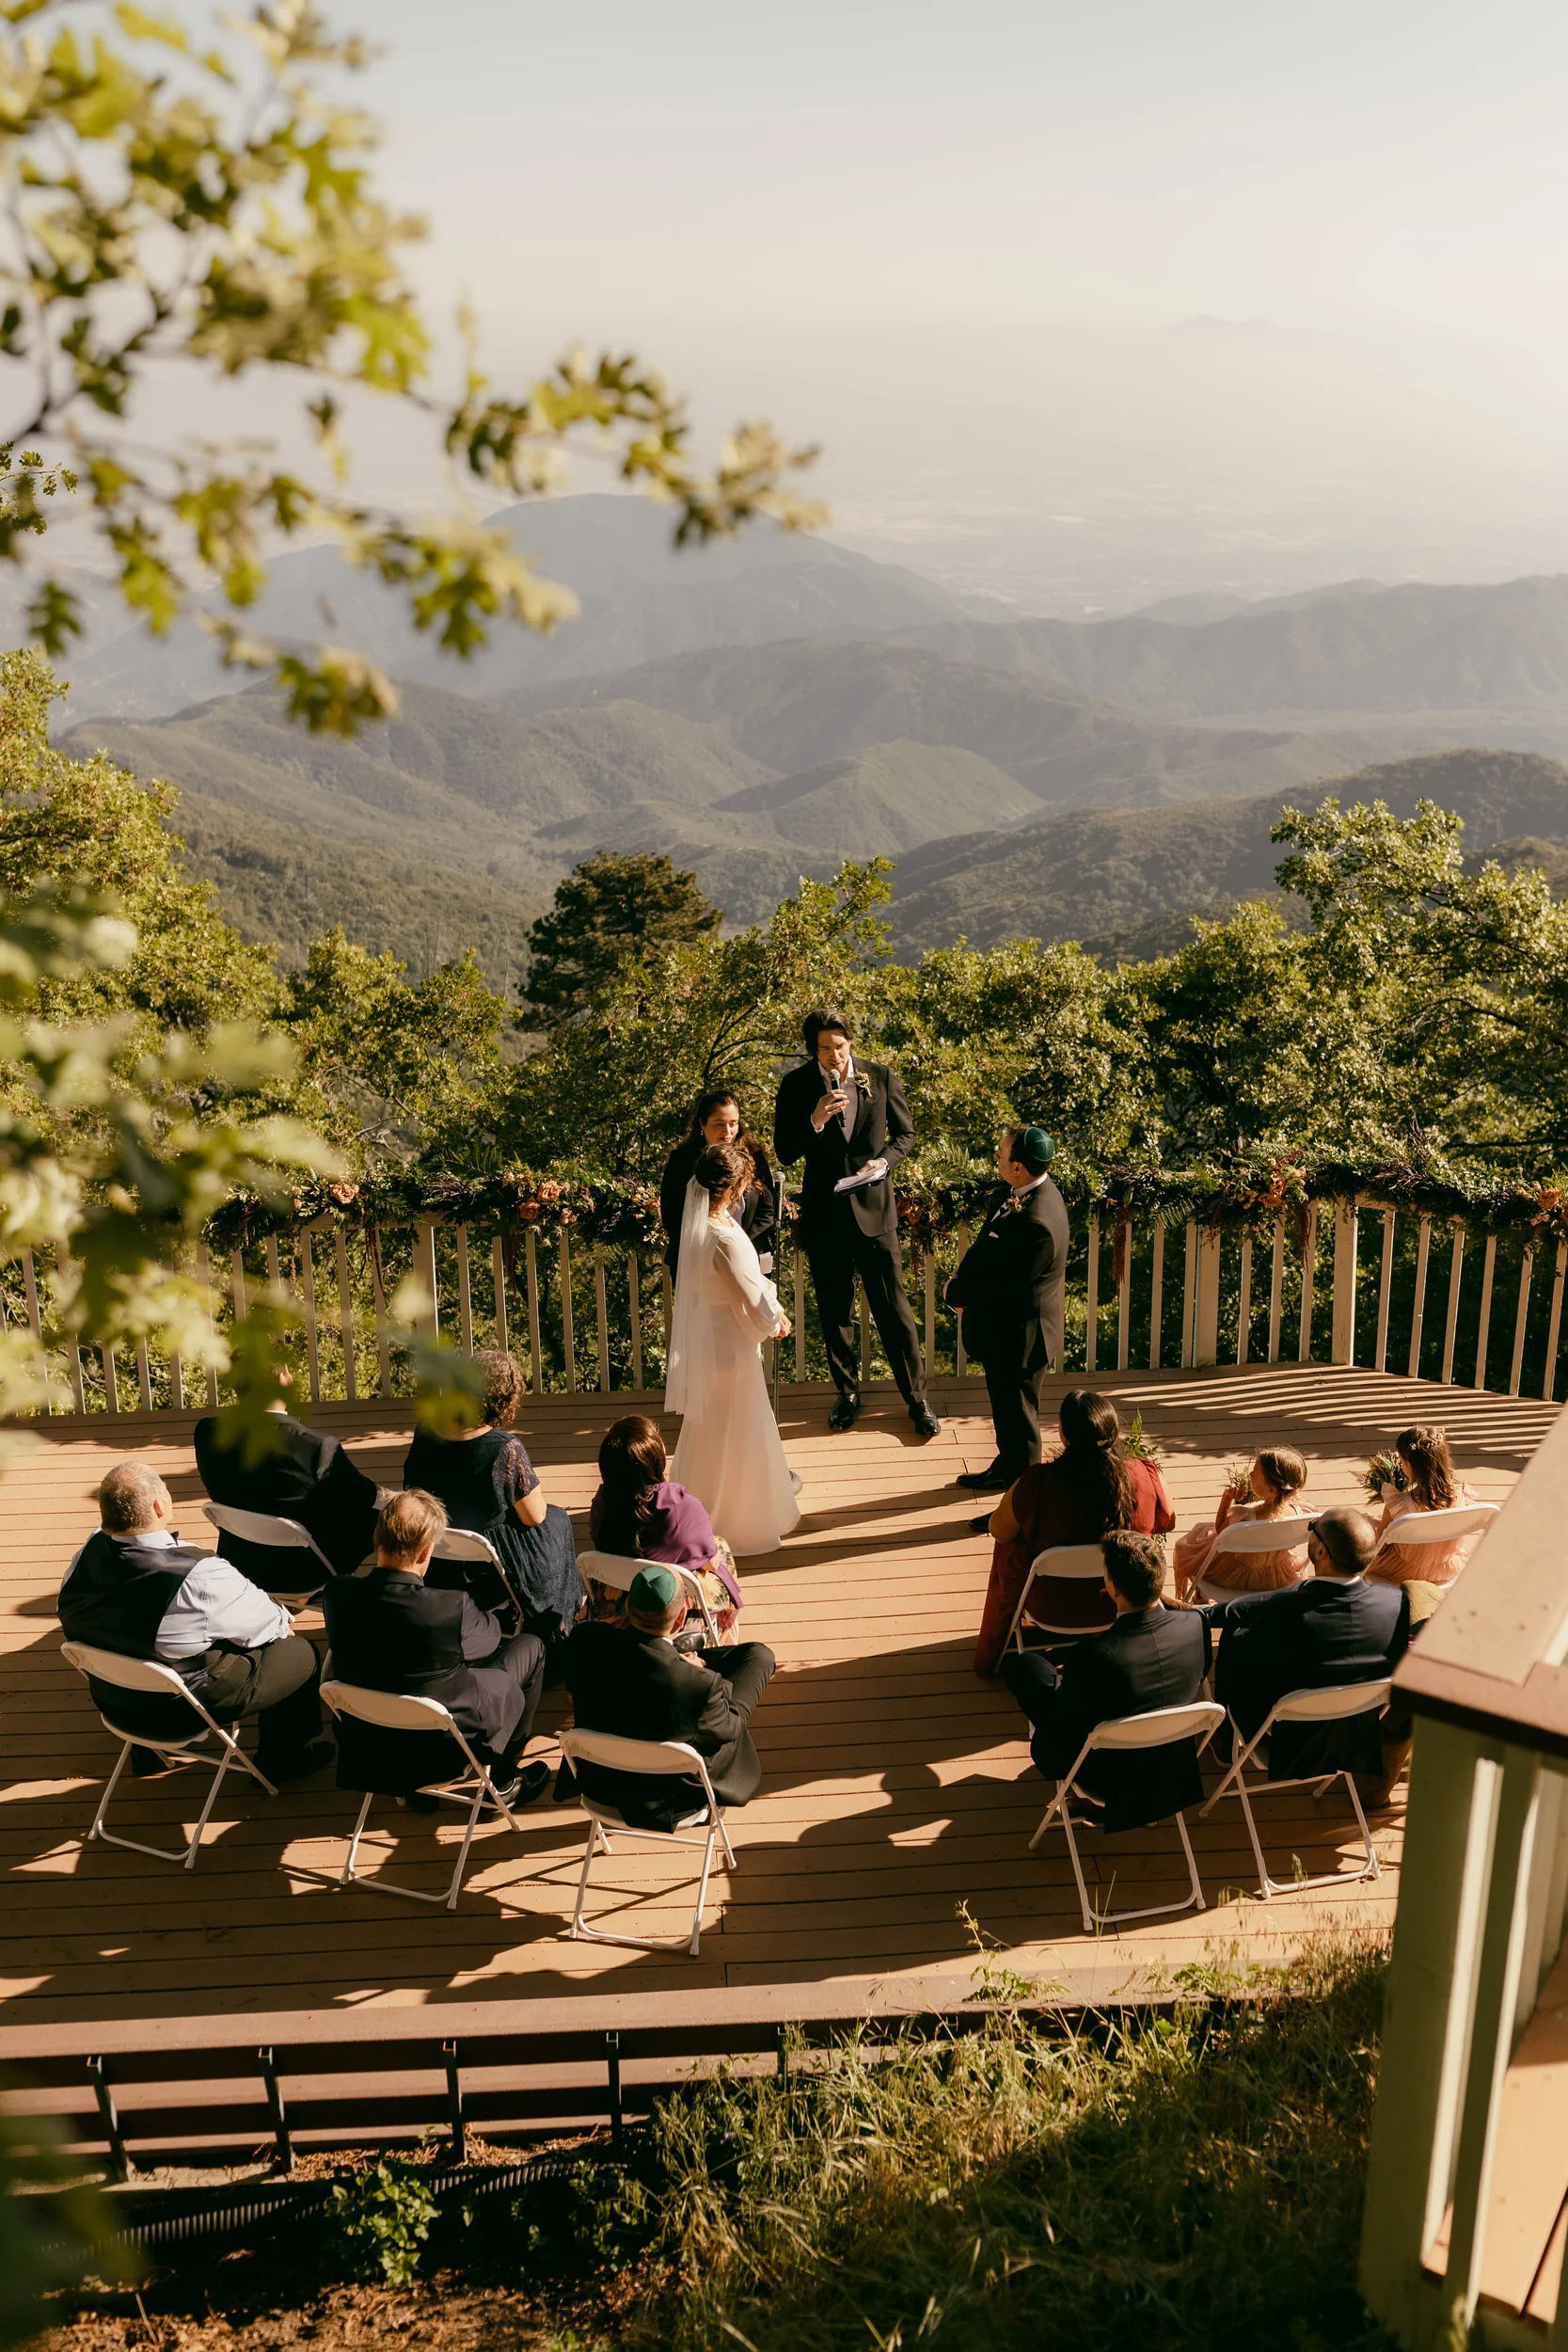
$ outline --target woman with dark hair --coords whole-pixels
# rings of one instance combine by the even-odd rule
[[[975,1671],[991,1675],[1000,1664],[1031,1565],[1039,1552],[1057,1546],[1093,1544],[1114,1528],[1155,1535],[1174,1528],[1174,1514],[1155,1462],[1122,1454],[1118,1417],[1110,1399],[1097,1392],[1075,1389],[1065,1393],[1058,1411],[1062,1448],[1054,1456],[1028,1469],[1004,1495],[989,1524],[995,1547],[975,1653]],[[1099,1582],[1044,1579],[1034,1586],[1025,1623],[1037,1613],[1057,1626],[1071,1626],[1086,1634],[1103,1630],[1114,1618],[1114,1606]]]
[[[1382,1487],[1383,1510],[1377,1524],[1378,1535],[1405,1514],[1450,1509],[1475,1502],[1474,1494],[1456,1474],[1445,1431],[1436,1424],[1414,1424],[1400,1433],[1395,1441],[1403,1479],[1403,1487],[1386,1481]],[[1381,1550],[1367,1573],[1370,1581],[1396,1584],[1416,1581],[1441,1586],[1451,1582],[1462,1567],[1473,1537],[1459,1536],[1449,1544],[1408,1549],[1393,1544]]]
[[[749,1154],[753,1168],[736,1219],[755,1249],[764,1274],[771,1274],[777,1225],[773,1174],[764,1151],[745,1126],[736,1096],[726,1088],[706,1090],[698,1097],[689,1132],[668,1159],[660,1184],[660,1215],[667,1239],[666,1261],[673,1282],[676,1277],[687,1187],[703,1151],[735,1145]]]
[[[800,1513],[761,1363],[761,1341],[790,1333],[774,1287],[760,1268],[756,1251],[738,1222],[738,1212],[753,1168],[749,1155],[734,1144],[704,1151],[688,1184],[672,1324],[666,1407],[684,1416],[681,1435],[670,1468],[675,1480],[704,1498],[716,1531],[738,1556],[772,1551],[799,1522]]]
[[[608,1432],[597,1454],[601,1482],[590,1506],[590,1538],[595,1549],[617,1557],[648,1559],[685,1568],[699,1577],[721,1642],[733,1642],[742,1599],[729,1546],[716,1535],[706,1509],[699,1498],[668,1478],[668,1456],[658,1426],[645,1416],[634,1415],[618,1420]],[[626,1593],[590,1581],[590,1612],[600,1620],[624,1621]]]
[[[510,1601],[519,1621],[508,1629],[536,1632],[549,1650],[565,1640],[584,1597],[570,1519],[563,1509],[547,1503],[525,1447],[511,1426],[526,1391],[522,1370],[507,1353],[485,1350],[472,1359],[483,1384],[476,1425],[452,1424],[444,1435],[421,1427],[416,1434],[404,1465],[404,1486],[429,1491],[445,1506],[451,1527],[485,1534],[499,1558],[506,1593],[497,1593],[495,1571],[484,1563],[435,1562],[426,1581],[433,1589],[467,1589],[485,1610]]]

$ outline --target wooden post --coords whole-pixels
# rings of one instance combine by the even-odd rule
[[[1522,1260],[1509,1391],[1510,1397],[1519,1396],[1533,1266],[1534,1248],[1532,1244],[1526,1243]]]
[[[455,1230],[459,1314],[460,1345],[465,1354],[472,1355],[474,1343],[469,1259],[469,1236],[467,1223],[459,1223]]]
[[[1424,1214],[1419,1220],[1413,1317],[1407,1369],[1407,1376],[1413,1379],[1418,1377],[1432,1226],[1432,1216]]]
[[[1441,1379],[1446,1384],[1451,1384],[1464,1250],[1465,1238],[1464,1227],[1456,1222],[1454,1226],[1442,1361]]]
[[[936,1266],[934,1247],[928,1245],[923,1252],[925,1370],[928,1380],[935,1376],[936,1349]]]
[[[1246,1365],[1249,1359],[1250,1344],[1251,1292],[1253,1241],[1250,1233],[1243,1233],[1241,1249],[1240,1281],[1238,1310],[1237,1344],[1235,1361],[1239,1368]]]
[[[108,1413],[118,1415],[120,1409],[118,1395],[118,1374],[115,1349],[107,1346],[100,1350],[104,1379],[106,1409]]]
[[[308,1377],[311,1402],[319,1402],[321,1395],[320,1358],[316,1312],[312,1236],[308,1226],[300,1231],[301,1272],[308,1360]]]
[[[607,1280],[602,1247],[595,1242],[593,1252],[596,1318],[598,1388],[601,1392],[608,1392],[610,1387],[608,1330]]]
[[[433,1219],[420,1220],[416,1230],[415,1261],[417,1270],[423,1283],[428,1303],[426,1312],[420,1319],[427,1327],[432,1338],[439,1338],[439,1326],[436,1247],[436,1227]]]
[[[859,1376],[863,1391],[869,1383],[871,1361],[870,1321],[868,1304],[863,1285],[857,1283],[859,1339]]]
[[[1124,1254],[1121,1279],[1117,1288],[1117,1370],[1124,1371],[1130,1367],[1130,1320],[1132,1252],[1132,1235],[1129,1219],[1124,1231]]]
[[[1376,1327],[1374,1346],[1374,1368],[1381,1373],[1386,1370],[1387,1335],[1390,1308],[1391,1278],[1397,1213],[1386,1207],[1383,1211],[1383,1242],[1380,1267]]]
[[[1163,1281],[1165,1227],[1156,1220],[1152,1235],[1149,1369],[1154,1372],[1161,1368],[1162,1355]]]
[[[29,1325],[36,1343],[42,1348],[42,1327],[33,1252],[30,1248],[24,1248],[21,1253],[24,1288]],[[52,1385],[48,1385],[46,1365],[46,1411],[52,1415],[54,1411]],[[176,1408],[182,1404],[182,1398],[176,1392],[174,1398]]]
[[[1307,1204],[1306,1234],[1303,1247],[1301,1304],[1298,1329],[1298,1362],[1310,1362],[1313,1312],[1315,1298],[1315,1278],[1317,1203]]]
[[[1217,1364],[1222,1237],[1218,1228],[1198,1231],[1195,1272],[1194,1323],[1194,1363],[1199,1367]]]
[[[628,1300],[633,1377],[635,1389],[641,1392],[645,1387],[641,1327],[641,1273],[639,1251],[634,1248],[628,1251],[627,1262]]]
[[[577,1390],[573,1282],[568,1228],[563,1224],[559,1229],[559,1279],[561,1295],[566,1388],[569,1393]]]
[[[1267,1342],[1267,1359],[1270,1363],[1278,1362],[1282,1309],[1284,1261],[1284,1217],[1276,1217],[1272,1251],[1270,1299]]]
[[[801,1251],[797,1246],[792,1251],[794,1352],[795,1380],[802,1384],[806,1376],[804,1264]]]
[[[1087,1240],[1085,1343],[1085,1370],[1092,1373],[1098,1369],[1101,1254],[1101,1223],[1099,1212],[1095,1211],[1089,1217]]]
[[[242,1250],[236,1248],[230,1254],[230,1290],[234,1321],[241,1322],[246,1311],[246,1288]]]
[[[956,1373],[959,1377],[965,1375],[967,1361],[961,1335],[961,1319],[955,1311],[955,1359]],[[960,1223],[957,1231],[958,1256],[961,1260],[969,1246],[969,1237],[967,1226]],[[1051,1370],[1055,1371],[1058,1367],[1053,1363]]]
[[[1483,1252],[1482,1284],[1480,1310],[1476,1363],[1473,1386],[1475,1390],[1481,1391],[1485,1389],[1490,1323],[1497,1253],[1497,1235],[1487,1236]]]
[[[494,1343],[498,1350],[504,1353],[509,1351],[509,1319],[506,1288],[505,1250],[503,1237],[498,1232],[492,1239],[491,1253],[494,1319]]]
[[[198,1244],[197,1262],[198,1278],[208,1294],[209,1303],[208,1310],[209,1332],[215,1340],[215,1328],[212,1313],[213,1284],[211,1269],[207,1249],[204,1244]],[[215,1370],[209,1364],[207,1371],[207,1401],[210,1408],[216,1408],[218,1402],[218,1383]]]
[[[1544,1399],[1550,1401],[1554,1395],[1556,1369],[1562,1311],[1565,1275],[1568,1271],[1568,1240],[1560,1239],[1557,1247],[1546,1344],[1543,1394]]]
[[[384,1398],[391,1396],[391,1376],[389,1337],[380,1254],[380,1228],[368,1228],[368,1239],[373,1239],[373,1246],[369,1250],[373,1293],[380,1395]]]
[[[352,1404],[357,1400],[356,1355],[353,1308],[353,1296],[349,1272],[344,1232],[341,1225],[335,1229],[335,1259],[345,1375],[346,1400]]]
[[[1189,1219],[1186,1224],[1184,1258],[1180,1366],[1184,1369],[1191,1368],[1195,1360],[1196,1343],[1195,1312],[1197,1245],[1196,1220]]]
[[[1331,1300],[1331,1362],[1337,1365],[1354,1365],[1355,1323],[1358,1245],[1358,1214],[1355,1200],[1336,1201]]]
[[[149,1357],[146,1341],[142,1339],[136,1342],[135,1356],[137,1374],[139,1400],[143,1410],[150,1413],[152,1409],[152,1400]]]
[[[531,1223],[526,1229],[525,1241],[527,1308],[531,1360],[531,1385],[534,1394],[544,1394],[544,1385],[541,1338],[540,1297],[535,1227]]]

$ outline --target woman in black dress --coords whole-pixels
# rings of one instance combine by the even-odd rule
[[[666,1261],[673,1281],[676,1276],[680,1235],[688,1184],[704,1150],[735,1144],[751,1154],[755,1174],[736,1218],[756,1250],[765,1275],[772,1271],[777,1222],[773,1175],[764,1151],[743,1124],[738,1100],[730,1090],[718,1088],[699,1096],[689,1131],[668,1160],[660,1184],[660,1216],[667,1238]]]
[[[534,1632],[552,1649],[564,1641],[584,1599],[570,1518],[560,1506],[548,1505],[522,1441],[510,1428],[526,1391],[522,1371],[509,1355],[488,1350],[474,1358],[485,1382],[480,1425],[443,1436],[418,1430],[404,1465],[404,1486],[423,1488],[444,1503],[451,1526],[485,1534],[499,1555],[510,1599],[518,1610],[521,1630]],[[480,1606],[492,1610],[503,1597],[495,1591],[495,1572],[486,1564],[436,1561],[427,1580],[431,1585],[468,1589]]]

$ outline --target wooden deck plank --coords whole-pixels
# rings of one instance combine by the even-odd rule
[[[572,1943],[563,1936],[584,1828],[574,1808],[535,1807],[520,1842],[500,1824],[482,1833],[458,1912],[430,1914],[333,1883],[354,1804],[325,1778],[267,1802],[230,1788],[194,1873],[82,1841],[113,1747],[59,1653],[53,1597],[68,1559],[93,1524],[91,1494],[108,1464],[140,1451],[170,1478],[186,1533],[204,1531],[191,1452],[192,1415],[47,1423],[0,1490],[0,2018],[6,2026],[435,2003],[516,1998],[602,2001],[608,1993],[967,1977],[974,1960],[959,1902],[1023,1971],[1045,1980],[1136,1988],[1222,1947],[1265,1963],[1326,1916],[1387,1925],[1396,1891],[1402,1808],[1373,1819],[1382,1881],[1259,1904],[1237,1808],[1193,1827],[1210,1910],[1086,1939],[1062,1841],[1027,1851],[1045,1801],[1010,1697],[970,1668],[990,1547],[967,1530],[972,1504],[951,1481],[991,1453],[975,1384],[939,1386],[942,1437],[919,1444],[895,1399],[876,1394],[850,1437],[826,1432],[827,1391],[784,1391],[781,1426],[804,1486],[802,1525],[778,1556],[743,1565],[747,1634],[773,1645],[781,1666],[754,1724],[765,1771],[762,1794],[732,1820],[738,1867],[711,1883],[700,1961]],[[1502,1500],[1554,1415],[1551,1407],[1363,1373],[1286,1365],[1218,1373],[1101,1375],[1101,1384],[1157,1438],[1180,1524],[1211,1516],[1227,1461],[1272,1437],[1307,1454],[1315,1502],[1358,1501],[1365,1456],[1412,1418],[1443,1420],[1465,1479],[1482,1499]],[[630,1399],[529,1400],[523,1431],[552,1499],[583,1513],[602,1430]],[[1158,1829],[1083,1843],[1090,1883],[1154,1899],[1178,1884],[1173,1833]],[[600,1905],[628,1899],[657,1932],[678,1926],[689,1882],[667,1851],[621,1848],[604,1870]],[[1291,1794],[1269,1807],[1269,1851],[1328,1870],[1356,1849],[1348,1809]],[[318,1411],[373,1476],[395,1483],[409,1437],[404,1408],[379,1402]],[[371,1848],[397,1874],[436,1878],[456,1829],[388,1810],[372,1814]],[[127,1789],[120,1819],[170,1839],[194,1807],[176,1783]],[[555,1695],[540,1712],[546,1740],[563,1718]]]

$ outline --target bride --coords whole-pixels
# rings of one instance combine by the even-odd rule
[[[716,1533],[740,1556],[773,1551],[799,1522],[800,1513],[761,1365],[760,1341],[790,1332],[773,1285],[761,1272],[756,1251],[736,1216],[752,1172],[749,1155],[731,1144],[704,1151],[688,1184],[682,1222],[666,1395],[666,1409],[685,1416],[668,1474],[705,1502]]]

